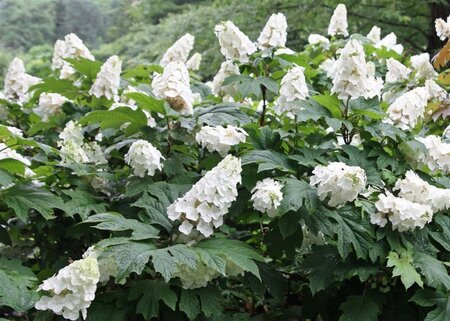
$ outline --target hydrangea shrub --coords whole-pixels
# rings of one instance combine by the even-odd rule
[[[333,13],[327,33],[309,35],[309,44],[299,53],[286,47],[287,23],[282,13],[273,14],[257,39],[250,39],[231,21],[219,22],[214,30],[224,58],[215,78],[205,82],[196,73],[201,67],[201,53],[193,53],[195,37],[187,33],[173,44],[158,63],[126,67],[116,55],[100,63],[76,35],[70,34],[56,42],[50,74],[42,80],[28,74],[20,58],[11,62],[0,98],[0,320],[223,320],[302,320],[347,321],[405,320],[450,321],[450,277],[448,271],[450,256],[450,149],[448,53],[447,46],[431,60],[427,53],[408,56],[393,33],[384,36],[377,25],[366,35],[350,33],[346,7],[340,4]],[[443,41],[450,36],[449,20],[437,19],[436,32]]]

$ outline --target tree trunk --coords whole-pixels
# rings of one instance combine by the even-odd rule
[[[440,18],[446,20],[450,13],[450,0],[447,0],[446,3],[443,1],[438,3],[434,2],[429,3],[430,12],[429,29],[428,44],[427,51],[433,56],[436,52],[436,51],[443,47],[444,42],[439,39],[436,34],[435,27],[435,19]]]

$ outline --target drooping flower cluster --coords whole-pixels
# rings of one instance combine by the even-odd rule
[[[100,70],[97,75],[94,83],[90,89],[89,93],[94,96],[98,98],[105,97],[110,100],[116,101],[119,99],[118,95],[118,91],[120,84],[120,76],[122,65],[122,63],[118,56],[114,55],[107,59],[107,61],[102,65]]]
[[[387,35],[383,38],[381,40],[381,30],[378,26],[373,26],[373,27],[369,33],[366,37],[367,38],[373,43],[375,48],[383,48],[383,47],[389,50],[392,50],[399,54],[402,54],[404,48],[401,44],[397,44],[397,36],[392,32]]]
[[[401,232],[415,229],[417,227],[422,228],[432,220],[432,210],[430,206],[413,202],[405,198],[400,197],[396,197],[386,190],[385,194],[380,194],[378,200],[375,204],[378,212],[370,215],[370,219],[371,223],[384,227],[389,222],[391,222],[393,230],[397,230]]]
[[[330,197],[328,203],[329,206],[334,207],[350,202],[356,199],[359,193],[364,190],[367,181],[365,171],[361,168],[357,166],[349,166],[341,162],[330,162],[327,166],[317,165],[312,173],[314,174],[310,179],[310,185],[316,187],[319,198],[323,201],[325,198]]]
[[[200,131],[196,135],[196,141],[201,144],[202,148],[206,148],[210,152],[217,151],[222,157],[226,156],[232,146],[239,144],[241,142],[245,142],[247,134],[243,129],[235,126],[228,125],[226,128],[222,126],[206,126],[202,127]]]
[[[262,31],[257,40],[258,48],[263,50],[272,47],[284,47],[286,43],[287,35],[287,23],[285,15],[282,13],[278,13],[276,14],[272,14]]]
[[[388,107],[387,112],[389,117],[384,122],[395,125],[404,130],[413,129],[417,124],[419,120],[423,117],[425,108],[426,107],[429,96],[427,89],[424,87],[418,87],[405,93],[399,97]]]
[[[330,22],[328,28],[328,35],[332,36],[341,35],[345,37],[349,35],[348,31],[347,14],[346,6],[343,4],[339,4],[334,11],[334,12],[330,20]]]
[[[29,88],[34,85],[40,82],[41,79],[30,75],[26,73],[23,61],[17,57],[12,60],[9,66],[5,77],[4,84],[4,95],[5,99],[20,103],[26,103],[30,97]]]
[[[180,263],[177,267],[178,271],[173,274],[174,277],[179,277],[182,283],[182,287],[185,289],[192,289],[206,287],[210,281],[220,276],[219,272],[199,261],[196,269],[193,269],[188,266]]]
[[[450,173],[450,144],[443,142],[440,137],[433,135],[428,135],[430,136],[416,138],[418,141],[425,145],[427,151],[425,155],[422,154],[418,155],[418,161],[427,166],[431,171],[436,172],[440,170],[446,173]]]
[[[437,74],[432,65],[430,62],[430,57],[428,53],[423,53],[421,54],[412,56],[410,60],[413,71],[415,71],[415,79],[420,80],[427,79],[431,79],[436,78]]]
[[[156,74],[153,79],[152,84],[153,92],[157,98],[164,99],[169,103],[171,107],[182,115],[192,115],[193,109],[194,96],[190,88],[190,82],[188,70],[184,63],[178,62],[171,62],[166,65],[162,74]]]
[[[300,109],[297,103],[300,100],[305,100],[309,95],[308,89],[305,78],[304,73],[304,68],[297,66],[290,69],[283,78],[281,82],[280,93],[279,97],[277,100],[277,107],[276,109],[278,113],[287,112],[287,115],[292,118],[295,114],[293,112]]]
[[[135,176],[143,177],[147,175],[152,177],[155,173],[156,169],[162,170],[163,166],[161,162],[164,158],[159,150],[154,147],[150,142],[143,140],[136,140],[130,147],[128,152],[125,156],[125,162],[133,168]]]
[[[48,279],[44,280],[42,284],[37,288],[45,293],[35,305],[35,308],[39,310],[52,310],[56,315],[61,315],[66,319],[73,320],[77,320],[81,314],[84,320],[87,316],[87,309],[95,298],[95,294],[99,280],[99,271],[97,261],[93,256],[88,258],[75,261],[62,269],[55,275]]]
[[[375,69],[373,63],[366,63],[364,50],[361,44],[358,40],[352,39],[345,46],[342,50],[339,58],[334,65],[331,73],[330,73],[333,80],[332,92],[338,94],[339,99],[348,99],[346,98],[356,99],[360,97],[369,98],[380,95],[383,83],[381,78],[375,78]]]
[[[202,55],[196,51],[186,63],[187,68],[190,70],[195,71],[199,70],[202,59]]]
[[[215,167],[211,170],[190,189],[183,197],[179,198],[167,208],[167,212],[169,219],[173,221],[178,220],[182,222],[179,229],[183,234],[188,235],[195,229],[207,238],[213,234],[213,227],[217,228],[223,224],[223,217],[228,211],[232,203],[236,200],[237,194],[237,184],[241,182],[241,160],[233,156],[228,155]]]
[[[42,118],[40,119],[45,122],[48,121],[51,116],[58,114],[62,112],[61,106],[69,100],[65,97],[56,93],[42,93],[39,98],[39,106],[33,111]]]
[[[389,58],[386,62],[387,68],[386,79],[385,77],[386,83],[392,83],[401,82],[407,80],[412,71],[404,65],[398,61],[393,58]]]
[[[61,156],[61,160],[60,164],[63,166],[69,166],[73,164],[82,164],[89,163],[98,164],[98,165],[107,163],[105,156],[100,146],[97,142],[85,142],[82,127],[71,120],[59,135],[60,141],[58,141],[58,145],[60,148]]]
[[[447,97],[448,95],[445,89],[438,85],[434,80],[428,79],[425,83],[425,87],[428,93],[428,99],[433,100],[444,101]]]
[[[161,60],[160,63],[161,66],[166,66],[171,62],[175,62],[186,63],[189,55],[193,48],[195,39],[194,35],[187,33],[180,38],[166,51]]]
[[[439,188],[428,183],[420,178],[417,174],[410,170],[406,174],[404,179],[400,179],[396,182],[394,190],[399,190],[399,196],[407,199],[413,202],[431,206],[433,212],[444,210],[450,208],[450,189]]]
[[[256,51],[256,47],[252,41],[230,21],[226,21],[216,25],[215,29],[215,33],[219,41],[221,48],[221,52],[225,57],[227,59],[234,61],[238,61],[243,63],[248,62],[248,55],[250,55]]]
[[[251,191],[252,195],[251,200],[253,201],[253,205],[254,209],[258,211],[263,213],[267,213],[271,217],[275,217],[277,213],[277,209],[281,203],[283,196],[281,189],[283,188],[283,184],[274,180],[271,178],[266,178],[262,180],[257,182],[255,187]]]
[[[90,53],[89,49],[84,45],[82,41],[79,37],[72,33],[65,36],[64,40],[57,40],[55,44],[54,49],[52,64],[52,70],[60,69],[60,79],[68,79],[75,73],[75,69],[72,68],[69,62],[68,62],[63,59],[69,58],[74,59],[81,58],[85,58],[93,61],[95,60],[94,56]]]
[[[118,268],[116,263],[113,257],[107,256],[109,257],[101,257],[101,250],[93,246],[90,246],[81,257],[84,259],[91,257],[96,259],[97,261],[99,273],[99,282],[104,283],[108,281],[110,277],[116,277],[118,272]]]
[[[435,27],[437,35],[441,40],[445,40],[445,39],[450,37],[450,16],[448,16],[446,22],[444,19],[440,18],[436,19],[435,22]]]
[[[212,93],[216,95],[228,94],[232,94],[236,90],[235,86],[231,84],[229,85],[223,85],[224,80],[228,77],[235,75],[240,75],[239,67],[235,64],[228,60],[221,64],[221,66],[219,70],[213,79],[211,86]]]
[[[330,43],[329,39],[321,35],[317,34],[310,34],[308,37],[308,42],[309,44],[314,46],[321,45],[326,49],[328,49]]]

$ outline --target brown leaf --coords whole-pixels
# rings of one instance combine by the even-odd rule
[[[433,59],[433,64],[436,69],[440,69],[444,67],[450,59],[450,39],[446,44],[438,53]]]

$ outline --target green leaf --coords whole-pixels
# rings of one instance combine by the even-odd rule
[[[107,204],[101,201],[103,200],[99,197],[95,197],[91,192],[80,190],[63,190],[62,192],[71,198],[70,200],[65,203],[66,211],[68,214],[72,216],[76,214],[80,215],[81,219],[84,220],[93,212],[96,213],[102,213],[106,211]]]
[[[112,257],[115,261],[118,268],[118,272],[116,278],[116,282],[119,283],[133,272],[141,274],[149,259],[152,252],[155,248],[155,245],[151,243],[137,242],[128,241],[125,239],[119,244],[106,247],[103,254],[108,257]],[[98,246],[102,246],[101,242]]]
[[[79,120],[79,124],[85,125],[98,123],[102,129],[112,128],[115,129],[124,128],[124,132],[128,135],[134,134],[140,131],[143,127],[147,126],[147,118],[144,112],[140,109],[133,110],[133,109],[126,107],[119,107],[113,110],[98,110],[90,112]]]
[[[135,101],[139,108],[152,112],[157,113],[164,115],[166,114],[166,111],[163,100],[159,100],[151,96],[147,95],[143,93],[132,92],[126,94],[127,97]]]
[[[340,102],[337,96],[336,95],[332,95],[328,92],[324,93],[326,94],[315,95],[317,96],[312,96],[311,99],[315,101],[321,105],[329,110],[334,118],[341,119],[342,117],[342,112],[340,108]]]
[[[7,206],[11,207],[22,221],[26,222],[28,216],[29,210],[34,209],[40,213],[45,219],[49,219],[53,218],[53,209],[55,208],[64,209],[65,207],[61,198],[42,188],[31,185],[16,185],[0,193]]]
[[[411,253],[406,251],[399,254],[395,252],[391,251],[388,256],[387,267],[392,267],[394,268],[392,273],[393,277],[399,276],[406,289],[410,287],[415,283],[422,287],[423,283],[420,276],[412,264],[413,260]]]
[[[219,289],[211,287],[196,289],[195,292],[199,297],[201,306],[201,310],[204,315],[208,317],[216,317],[222,315],[223,308],[222,305],[223,298]]]
[[[2,169],[12,174],[15,174],[24,175],[25,169],[26,168],[24,164],[18,160],[12,159],[10,158],[0,159],[0,169]]]
[[[443,247],[446,251],[450,251],[450,217],[441,214],[437,214],[433,219],[435,223],[437,223],[439,227],[439,231],[434,231],[429,233],[431,237]]]
[[[97,75],[101,68],[102,64],[100,61],[94,61],[86,58],[80,57],[76,59],[68,58],[64,59],[69,62],[72,66],[72,67],[83,75],[87,77],[89,80],[94,81]]]
[[[425,307],[431,307],[435,306],[434,310],[430,311],[424,321],[446,321],[450,320],[450,298],[449,294],[443,293],[439,291],[423,290],[418,290],[415,294],[410,300],[410,301],[414,302],[420,306]]]
[[[380,103],[378,98],[373,98],[368,100],[363,98],[358,99],[349,101],[349,107],[353,114],[359,115],[366,116],[372,119],[379,120],[384,118],[385,114],[380,107]]]
[[[300,209],[300,207],[305,206],[308,211],[313,212],[317,209],[319,205],[319,201],[316,190],[307,183],[307,182],[295,179],[284,179],[284,185],[282,190],[283,194],[283,199],[278,210],[281,214],[285,213],[289,211],[296,211]]]
[[[31,87],[30,86],[30,91],[34,91],[33,98],[37,99],[40,95],[40,94],[44,92],[49,93],[58,93],[70,99],[75,99],[80,93],[80,89],[74,85],[72,81],[58,78],[47,77],[37,84]]]
[[[339,319],[339,321],[378,321],[378,316],[381,312],[379,307],[377,303],[368,294],[364,294],[366,295],[358,296],[352,295],[348,297],[346,301],[340,305],[340,310],[344,312]]]
[[[214,106],[206,107],[198,107],[194,109],[194,119],[197,119],[197,123],[202,124],[213,126],[219,126],[228,125],[241,126],[247,124],[252,121],[244,111],[246,108],[244,105],[235,103],[222,103]]]
[[[286,155],[270,150],[253,150],[243,155],[241,159],[242,165],[252,164],[254,163],[258,164],[258,172],[276,169],[286,172],[293,172],[292,166],[288,163],[288,159]]]
[[[160,232],[156,228],[148,224],[143,223],[138,221],[134,219],[129,219],[125,218],[118,213],[102,213],[93,215],[86,219],[83,223],[97,223],[94,228],[102,230],[118,231],[133,230],[130,238],[132,240],[139,240],[159,238],[158,233]]]
[[[260,83],[257,79],[247,75],[235,75],[228,77],[224,80],[223,85],[228,85],[237,83],[237,85],[242,97],[248,97],[252,95],[255,96],[260,96],[261,92]]]
[[[427,254],[419,252],[416,252],[414,256],[414,265],[419,269],[421,273],[425,278],[427,285],[435,288],[447,291],[450,290],[450,277],[448,274],[446,266],[442,262],[435,258]]]
[[[200,312],[200,303],[198,298],[194,291],[193,291],[182,289],[179,303],[179,307],[180,311],[184,312],[188,316],[189,320],[194,320]]]

